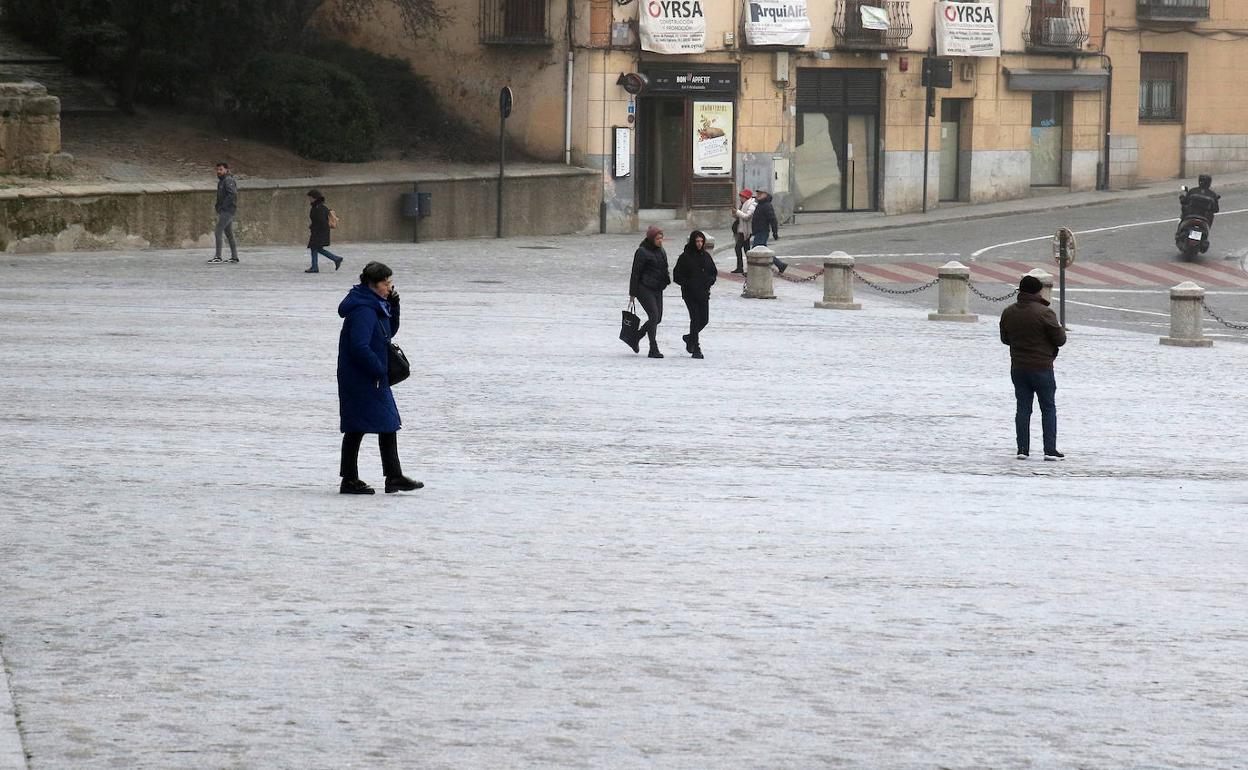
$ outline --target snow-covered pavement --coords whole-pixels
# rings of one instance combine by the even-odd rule
[[[1008,355],[989,316],[974,324],[928,322],[925,310],[866,293],[862,312],[816,311],[817,285],[776,282],[777,301],[742,300],[738,283],[716,284],[702,362],[683,355],[684,305],[669,289],[660,362],[632,354],[616,337],[635,237],[508,241],[341,247],[343,270],[305,276],[302,251],[243,251],[243,265],[207,266],[202,251],[10,256],[0,258],[0,437],[4,494],[0,507],[0,643],[29,768],[762,768],[1243,767],[1248,753],[1248,443],[1248,344],[1200,350],[1160,347],[1156,336],[1075,326],[1057,364],[1061,464],[1014,460]],[[336,306],[368,257],[389,262],[404,301],[403,343],[416,373],[395,391],[405,424],[398,441],[407,472],[428,485],[422,492],[357,498],[337,495]],[[381,483],[374,441],[360,453],[363,477]]]

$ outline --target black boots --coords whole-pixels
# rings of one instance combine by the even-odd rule
[[[375,490],[366,483],[358,479],[349,480],[345,479],[341,482],[340,489],[340,494],[365,495],[370,495],[375,494]]]
[[[422,489],[424,485],[422,482],[413,480],[405,476],[398,476],[394,477],[387,477],[385,484],[385,493],[392,493],[402,491],[410,491]]]
[[[649,350],[648,356],[649,358],[660,359],[664,358],[664,355],[658,349],[656,344],[652,343]]]

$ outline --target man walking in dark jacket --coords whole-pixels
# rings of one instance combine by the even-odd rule
[[[768,242],[768,232],[774,240],[779,238],[778,229],[778,220],[771,197],[766,191],[757,191],[756,196],[757,204],[751,220],[752,228],[752,246],[766,246]],[[787,268],[787,264],[773,255],[773,264],[782,275]]]
[[[1017,401],[1015,423],[1019,459],[1028,459],[1030,444],[1030,421],[1034,399],[1039,401],[1042,417],[1044,460],[1060,460],[1065,457],[1056,447],[1057,421],[1055,400],[1056,384],[1053,364],[1059,349],[1067,341],[1066,333],[1049,304],[1041,295],[1042,285],[1038,277],[1027,275],[1020,280],[1018,301],[1003,311],[1000,321],[1000,336],[1002,343],[1010,346],[1011,376]]]
[[[232,227],[237,211],[237,186],[236,181],[229,169],[229,164],[223,161],[216,164],[215,169],[218,181],[215,209],[217,216],[217,224],[215,230],[215,256],[208,262],[213,263],[222,263],[222,239],[223,233],[228,240],[231,253],[230,263],[239,263],[235,237]]]

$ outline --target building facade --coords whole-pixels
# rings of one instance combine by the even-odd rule
[[[1232,98],[1232,62],[1241,37],[1230,30],[1243,28],[1248,3],[1231,0],[990,0],[981,3],[934,0],[479,0],[448,9],[449,25],[433,39],[411,42],[396,19],[381,15],[347,36],[354,44],[407,58],[431,80],[447,104],[480,126],[498,126],[498,91],[506,84],[517,94],[514,111],[506,126],[509,140],[534,157],[595,167],[602,171],[602,227],[608,231],[632,231],[643,221],[683,219],[691,224],[722,224],[740,186],[771,191],[782,216],[812,212],[911,212],[957,202],[983,202],[1028,196],[1038,189],[1076,190],[1248,166],[1248,143],[1230,127],[1247,125],[1248,99],[1233,108],[1213,102],[1214,94]],[[924,83],[925,59],[937,59],[931,101]],[[1215,72],[1192,91],[1195,70]]]

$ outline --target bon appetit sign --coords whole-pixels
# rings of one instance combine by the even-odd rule
[[[808,44],[812,27],[807,12],[807,0],[749,0],[745,6],[746,15],[744,25],[747,44],[755,46],[775,45],[780,46],[802,46]]]

